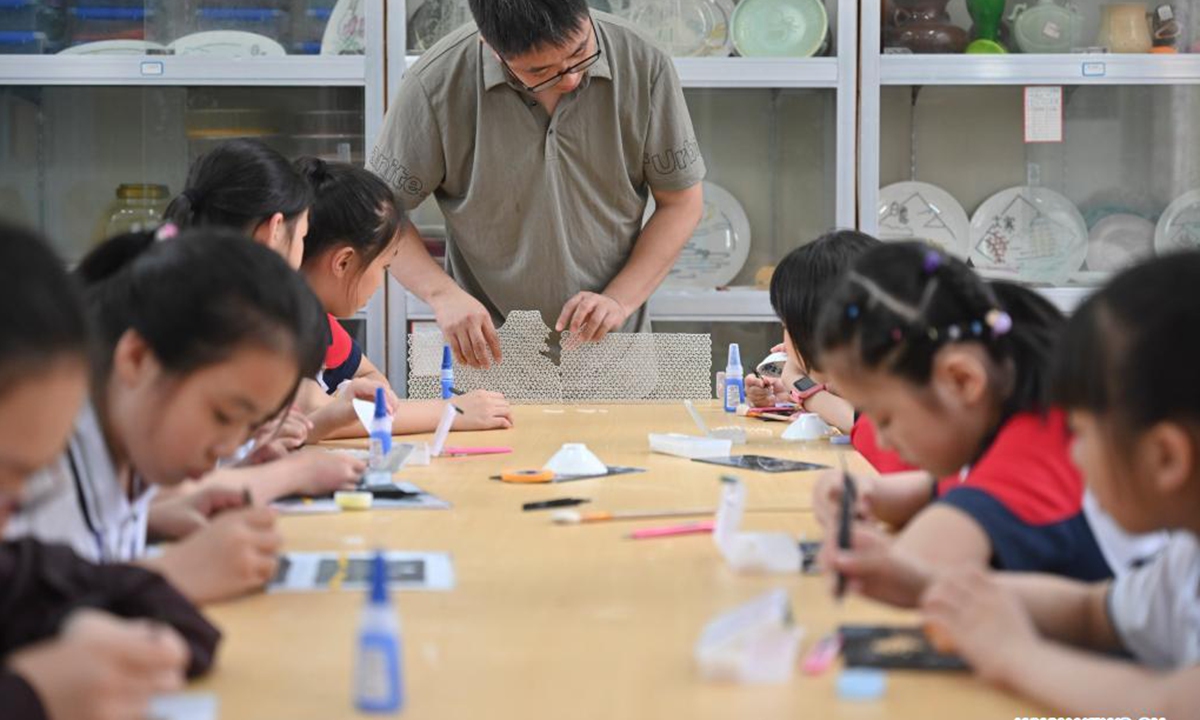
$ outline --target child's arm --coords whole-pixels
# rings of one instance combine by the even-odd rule
[[[875,518],[894,527],[903,527],[933,500],[933,480],[927,473],[916,471],[878,476],[854,476],[859,504],[855,515]],[[841,471],[829,471],[822,474],[814,487],[813,500],[814,512],[818,521],[827,531],[836,533],[843,482]]]
[[[854,423],[854,409],[851,404],[831,391],[825,390],[814,395],[806,400],[803,405],[804,411],[816,413],[828,424],[847,434],[852,430]]]
[[[1038,637],[1032,620],[1015,594],[1006,591],[997,580],[978,570],[950,572],[934,583],[921,602],[931,628],[986,679],[1068,713],[1140,717],[1196,717],[1200,712],[1200,695],[1194,691],[1200,681],[1200,666],[1165,674],[1154,673],[1130,663],[1073,650]]]
[[[992,558],[992,547],[991,540],[983,526],[967,513],[955,507],[940,503],[928,507],[913,518],[898,535],[895,544],[895,551],[935,567],[943,566],[948,567],[965,564],[984,569]]]
[[[279,498],[291,495],[320,496],[333,492],[357,481],[367,467],[363,461],[349,455],[329,452],[317,449],[306,449],[288,455],[280,459],[258,465],[221,469],[207,475],[200,482],[201,488],[224,488],[239,491],[248,490],[256,504],[265,505]]]
[[[1107,598],[1111,582],[1088,583],[1045,574],[1023,573],[996,573],[994,576],[1000,587],[1018,597],[1040,633],[1047,638],[1072,645],[1104,652],[1121,650],[1121,644],[1108,615]]]

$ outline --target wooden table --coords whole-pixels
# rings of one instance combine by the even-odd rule
[[[454,503],[449,511],[381,511],[281,518],[289,550],[360,550],[374,548],[451,552],[459,584],[449,593],[395,593],[405,639],[406,718],[498,718],[694,720],[701,718],[835,718],[1008,719],[1043,713],[964,674],[891,673],[883,700],[858,704],[837,699],[833,672],[814,679],[799,674],[786,685],[750,687],[703,683],[693,666],[692,650],[704,624],[714,615],[777,586],[788,589],[798,621],[807,628],[803,649],[842,622],[914,623],[916,618],[853,598],[840,607],[830,599],[824,577],[739,576],[727,568],[707,535],[632,542],[623,535],[653,522],[564,527],[551,525],[548,512],[521,512],[523,502],[570,495],[593,498],[591,509],[649,509],[715,506],[724,469],[648,452],[647,432],[696,432],[682,405],[516,408],[516,429],[502,433],[453,435],[455,445],[513,445],[513,455],[435,460],[431,467],[407,469],[400,476]],[[226,635],[216,671],[193,689],[218,694],[224,720],[327,720],[352,716],[352,665],[361,592],[255,596],[210,609]],[[648,473],[552,486],[515,486],[487,479],[502,468],[540,467],[563,442],[584,442],[608,464],[645,467]],[[744,451],[836,464],[844,451],[852,471],[867,471],[859,455],[824,444],[790,444],[778,438],[785,425],[742,420],[724,414],[714,405],[703,409],[711,426],[744,424],[752,434]],[[750,506],[809,506],[814,473],[771,475],[745,472]],[[748,514],[746,527],[820,536],[814,520],[806,513]]]

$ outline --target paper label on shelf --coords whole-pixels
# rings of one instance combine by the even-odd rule
[[[1043,87],[1025,87],[1025,143],[1057,143],[1063,141],[1063,91],[1061,86]]]
[[[1163,4],[1159,6],[1157,10],[1160,21],[1166,22],[1174,19],[1173,11],[1170,5]]]
[[[1048,37],[1054,39],[1059,39],[1062,34],[1061,28],[1059,27],[1057,23],[1049,22],[1043,27],[1043,34]]]

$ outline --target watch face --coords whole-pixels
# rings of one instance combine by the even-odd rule
[[[814,387],[818,384],[806,375],[804,375],[794,382],[793,386],[798,392],[803,393]]]

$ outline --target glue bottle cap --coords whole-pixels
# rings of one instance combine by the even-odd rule
[[[384,387],[377,387],[375,391],[374,406],[374,418],[377,419],[386,418],[388,415]]]
[[[728,350],[728,357],[726,373],[728,375],[736,374],[740,376],[742,373],[742,365],[740,357],[740,348],[738,343],[730,343]]]

